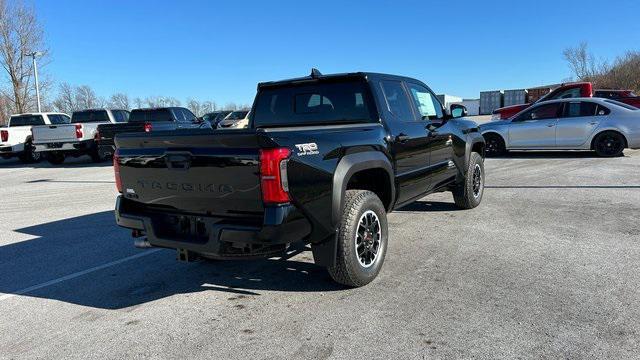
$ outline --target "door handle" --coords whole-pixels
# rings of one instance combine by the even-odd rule
[[[406,143],[410,138],[409,136],[403,133],[401,133],[395,137],[396,142],[402,143]]]
[[[552,123],[553,124],[547,124],[547,127],[553,127],[556,125]]]
[[[165,158],[166,164],[168,169],[185,170],[189,169],[191,164],[191,156],[186,154],[167,154]]]

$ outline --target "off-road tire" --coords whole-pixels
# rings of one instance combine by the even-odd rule
[[[484,190],[484,186],[485,176],[483,159],[480,153],[472,152],[470,156],[469,163],[464,175],[464,182],[460,184],[452,191],[455,204],[459,209],[471,209],[477,207],[481,202]],[[479,170],[479,184],[476,175]]]
[[[344,205],[337,238],[337,250],[335,266],[327,268],[330,276],[338,283],[352,287],[358,287],[366,285],[376,278],[382,267],[388,244],[388,226],[385,208],[376,194],[370,191],[362,190],[347,190],[345,194]],[[371,263],[366,266],[361,263],[361,257],[357,254],[356,235],[360,227],[360,223],[363,218],[371,215],[370,211],[374,213],[379,225],[379,248]]]
[[[39,153],[35,152],[35,148],[31,142],[32,141],[27,141],[24,146],[24,150],[19,156],[20,161],[26,164],[31,163],[39,162],[41,159],[41,153]]]
[[[46,158],[49,163],[53,165],[58,165],[62,164],[65,160],[65,156],[63,153],[57,152],[52,152],[48,154],[47,154]]]

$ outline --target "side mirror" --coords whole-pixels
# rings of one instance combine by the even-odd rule
[[[465,106],[458,104],[451,104],[450,107],[451,118],[458,118],[468,116],[468,112]]]

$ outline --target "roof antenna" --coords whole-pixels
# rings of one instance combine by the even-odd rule
[[[322,74],[318,69],[314,68],[311,69],[311,75],[309,75],[313,78],[317,78],[321,76],[322,76]]]

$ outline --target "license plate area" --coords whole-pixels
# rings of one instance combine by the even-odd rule
[[[183,215],[157,214],[153,219],[154,233],[160,238],[177,241],[181,241],[193,243],[206,243],[209,239],[209,228],[206,223],[204,218],[199,216]]]
[[[47,147],[51,149],[57,149],[62,148],[63,143],[50,143],[46,145],[48,146]]]

